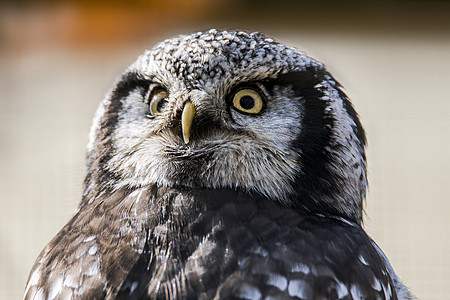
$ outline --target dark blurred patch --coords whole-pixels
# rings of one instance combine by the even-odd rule
[[[309,2],[290,0],[266,1],[248,0],[240,1],[214,0],[166,0],[98,1],[16,0],[0,4],[0,47],[4,50],[16,51],[56,45],[70,47],[117,46],[159,39],[166,35],[213,27],[226,28],[237,28],[266,31],[271,30],[343,32],[372,33],[376,32],[391,33],[405,32],[415,34],[423,33],[435,34],[450,33],[450,0],[430,1],[409,1],[405,0],[391,1],[331,1]]]

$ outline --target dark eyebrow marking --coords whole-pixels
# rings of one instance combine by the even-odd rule
[[[114,101],[127,97],[130,93],[138,88],[140,89],[142,96],[145,96],[151,82],[150,80],[145,79],[139,74],[135,72],[129,72],[124,74],[123,74],[118,83],[111,96],[111,100]]]
[[[290,85],[295,89],[293,90],[299,91],[303,89],[313,88],[317,84],[323,80],[323,77],[326,73],[326,71],[317,68],[309,67],[303,70],[293,71],[279,75],[278,77],[269,81],[271,85]]]

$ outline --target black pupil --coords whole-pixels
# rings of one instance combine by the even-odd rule
[[[247,110],[253,108],[255,105],[255,101],[253,97],[248,95],[245,95],[240,98],[240,105],[242,108]]]
[[[163,108],[167,101],[165,98],[161,98],[158,100],[157,107],[157,111],[160,112]]]
[[[155,97],[160,98],[155,101],[159,101],[158,102],[156,105],[156,110],[159,112],[163,109],[167,102],[167,98],[166,100],[165,95],[159,95]]]

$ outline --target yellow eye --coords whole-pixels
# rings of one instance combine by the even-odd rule
[[[153,116],[159,114],[167,103],[167,99],[168,95],[167,91],[161,89],[154,92],[152,93],[150,97],[150,101],[149,105],[150,115]]]
[[[233,97],[232,101],[232,105],[238,110],[244,113],[251,114],[257,114],[261,112],[263,108],[264,104],[263,100],[259,93],[253,89],[244,88],[246,89],[241,89],[236,92]]]

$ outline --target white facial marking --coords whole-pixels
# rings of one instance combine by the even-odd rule
[[[344,175],[341,192],[338,196],[342,198],[342,203],[346,203],[346,199],[354,199],[353,201],[362,202],[366,188],[366,179],[365,162],[361,150],[361,146],[358,139],[355,134],[353,128],[356,124],[350,116],[344,106],[343,100],[336,89],[331,86],[334,81],[322,82],[320,86],[324,95],[322,99],[330,103],[329,109],[329,113],[334,116],[335,122],[333,129],[333,138],[330,147],[326,148],[336,160],[330,167],[340,176]],[[355,170],[354,166],[357,164],[358,166]]]

